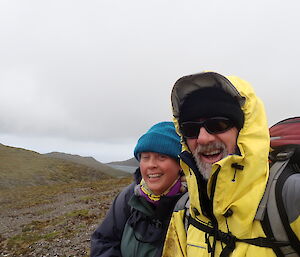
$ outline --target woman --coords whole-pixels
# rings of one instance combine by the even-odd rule
[[[140,137],[134,150],[134,156],[139,162],[139,167],[135,173],[135,182],[130,185],[121,192],[116,198],[102,223],[93,234],[91,240],[91,257],[118,256],[160,256],[162,251],[163,244],[167,228],[175,203],[186,190],[186,185],[183,181],[178,156],[181,151],[180,139],[176,132],[172,122],[160,122],[149,129],[144,135]]]

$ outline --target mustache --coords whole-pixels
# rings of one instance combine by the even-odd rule
[[[222,154],[222,158],[223,158],[228,155],[227,149],[224,143],[222,142],[212,142],[212,143],[205,145],[198,145],[193,154],[193,156],[196,162],[198,169],[205,180],[208,180],[210,176],[211,172],[212,164],[203,162],[199,156],[201,154],[206,152],[206,153],[219,149]]]
[[[226,150],[226,147],[224,143],[222,142],[214,142],[210,143],[206,145],[198,145],[196,149],[195,150],[195,154],[199,154],[212,151],[213,150],[220,149],[222,151]]]

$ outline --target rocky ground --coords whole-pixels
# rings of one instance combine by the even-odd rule
[[[89,256],[90,236],[97,226],[102,220],[112,201],[118,192],[131,182],[130,178],[124,179],[112,179],[95,182],[89,182],[50,186],[40,186],[21,188],[10,190],[0,190],[0,257],[38,256],[65,257]]]

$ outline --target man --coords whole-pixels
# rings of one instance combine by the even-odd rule
[[[271,247],[254,246],[259,240],[250,241],[246,239],[261,238],[266,237],[260,222],[254,219],[261,199],[265,190],[269,174],[268,157],[270,143],[266,116],[262,102],[255,94],[250,84],[234,76],[226,77],[214,72],[206,72],[183,77],[176,82],[173,88],[171,97],[175,124],[178,132],[182,138],[181,165],[187,179],[189,195],[189,218],[188,223],[185,222],[186,214],[186,208],[175,208],[169,227],[164,248],[163,256],[226,256],[237,257],[246,256],[251,257],[276,256]],[[292,227],[298,238],[300,238],[300,219],[298,212]],[[300,196],[294,195],[296,202],[300,203]]]

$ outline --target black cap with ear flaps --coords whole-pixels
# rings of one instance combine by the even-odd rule
[[[225,117],[233,121],[235,125],[238,129],[242,129],[244,122],[244,114],[237,100],[227,93],[221,89],[216,87],[207,87],[194,91],[186,96],[182,105],[179,112],[179,124],[186,121],[191,121],[197,119],[203,118],[220,117]]]

